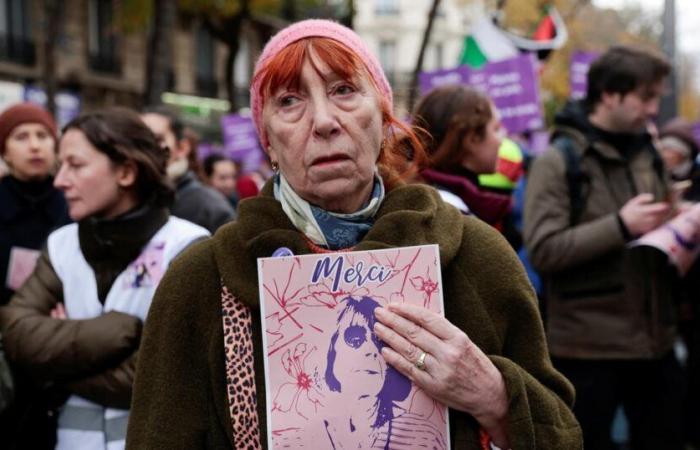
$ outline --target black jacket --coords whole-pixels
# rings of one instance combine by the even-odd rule
[[[235,211],[225,197],[217,191],[204,185],[198,181],[192,172],[188,171],[176,182],[176,196],[175,201],[171,208],[171,213],[175,216],[197,224],[207,229],[213,234],[219,227],[235,218]]]
[[[37,250],[41,248],[51,231],[70,222],[66,202],[62,193],[53,187],[53,178],[38,182],[22,182],[12,176],[6,176],[0,180],[0,281],[2,285],[0,289],[0,306],[8,302],[14,291],[7,287],[7,279],[11,249],[15,247]]]

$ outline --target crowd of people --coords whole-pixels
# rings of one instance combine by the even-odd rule
[[[375,56],[352,30],[327,20],[305,20],[283,29],[267,43],[256,65],[250,88],[252,117],[272,173],[244,173],[241,164],[219,153],[198,159],[195,138],[175,112],[161,106],[137,112],[117,107],[83,113],[59,130],[49,112],[31,103],[16,104],[0,114],[0,154],[9,171],[0,180],[0,447],[10,449],[172,449],[267,448],[266,389],[256,260],[282,248],[294,255],[439,244],[445,316],[398,303],[384,304],[351,298],[345,307],[360,311],[375,347],[398,378],[408,381],[448,408],[451,449],[669,449],[700,448],[700,370],[698,366],[700,267],[680,272],[666,253],[633,243],[700,201],[699,147],[689,122],[678,118],[654,128],[665,81],[673,69],[661,55],[631,46],[616,46],[603,53],[590,67],[586,97],[566,104],[553,121],[549,150],[536,158],[529,154],[522,136],[507,136],[494,103],[485,93],[465,85],[445,85],[430,91],[417,103],[409,125],[395,116],[392,90]],[[415,448],[410,429],[400,434],[375,416],[347,418],[350,439],[358,426],[374,428],[369,448]],[[611,433],[621,410],[629,435],[621,448]],[[314,448],[341,448],[330,434]],[[504,183],[490,183],[485,175],[496,173]]]

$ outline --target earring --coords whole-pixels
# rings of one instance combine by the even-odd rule
[[[271,161],[270,165],[272,169],[274,172],[278,172],[279,170],[279,166],[277,162],[275,161]]]

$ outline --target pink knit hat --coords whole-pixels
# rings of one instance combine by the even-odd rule
[[[393,107],[392,91],[379,62],[356,33],[350,29],[333,21],[316,19],[311,19],[295,23],[282,30],[270,39],[264,48],[257,62],[251,84],[250,93],[250,102],[253,119],[261,142],[266,152],[269,142],[262,122],[263,96],[261,89],[261,79],[260,74],[269,61],[290,44],[302,39],[312,37],[323,37],[335,40],[343,44],[356,54],[365,63],[366,67],[381,95],[388,101],[390,108]]]

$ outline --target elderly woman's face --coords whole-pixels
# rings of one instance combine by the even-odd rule
[[[298,90],[285,87],[274,90],[264,104],[263,117],[270,144],[269,152],[272,160],[278,162],[280,170],[296,193],[311,203],[333,212],[351,213],[359,210],[368,199],[372,190],[374,173],[383,135],[382,116],[378,94],[367,76],[359,76],[354,80],[345,80],[331,70],[323,61],[313,55],[313,64],[308,58],[303,65]]]

